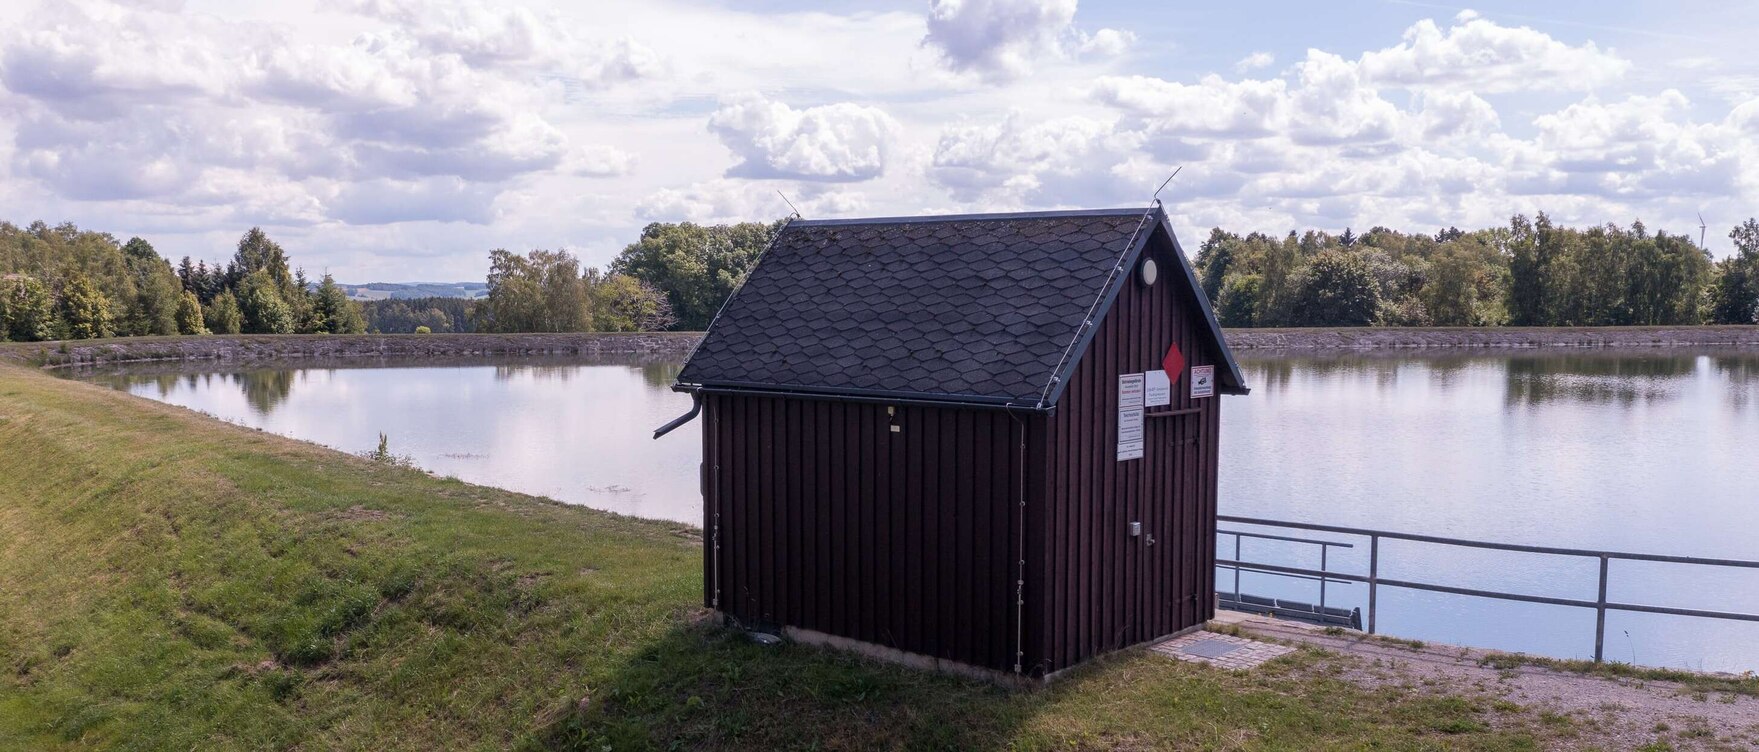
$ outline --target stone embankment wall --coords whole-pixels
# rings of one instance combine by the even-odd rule
[[[685,357],[701,336],[696,333],[559,333],[545,334],[312,335],[261,335],[123,338],[89,342],[78,341],[0,346],[0,355],[48,367],[81,366],[150,361],[202,361],[245,362],[295,358],[407,358],[526,355],[644,355]]]
[[[469,356],[544,355],[636,355],[659,358],[684,358],[700,339],[700,333],[437,334],[419,335],[259,335],[123,338],[89,342],[0,344],[0,357],[49,367],[82,366],[148,361],[218,361],[245,362],[295,358],[390,358],[411,359]],[[1759,348],[1759,326],[1686,326],[1682,327],[1231,329],[1226,332],[1229,344],[1238,351],[1487,350],[1491,349],[1724,347]]]
[[[1746,347],[1759,348],[1759,326],[1684,326],[1676,327],[1371,328],[1321,329],[1227,329],[1228,344],[1235,350],[1382,350],[1427,349],[1443,350],[1561,348]]]

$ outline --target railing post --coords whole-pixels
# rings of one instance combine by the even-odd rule
[[[1368,634],[1376,634],[1378,568],[1378,551],[1379,535],[1371,535],[1370,562],[1368,585]]]
[[[1596,611],[1597,620],[1596,624],[1594,658],[1595,663],[1603,662],[1604,652],[1604,639],[1607,604],[1609,557],[1602,553],[1599,557],[1599,578]]]
[[[1243,536],[1238,533],[1234,533],[1235,545],[1234,560],[1236,563],[1234,567],[1234,587],[1233,589],[1236,603],[1243,603],[1240,586],[1241,582],[1241,567],[1239,563],[1243,561],[1241,557],[1241,543]]]
[[[1320,593],[1319,596],[1319,609],[1322,619],[1325,612],[1326,601],[1327,579],[1323,573],[1328,570],[1327,557],[1329,549],[1329,545],[1321,542],[1321,562],[1319,584]]]

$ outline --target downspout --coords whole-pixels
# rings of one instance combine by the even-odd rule
[[[700,414],[703,404],[701,392],[692,392],[693,405],[687,413],[654,430],[653,436],[656,440],[696,418]]]
[[[1016,649],[1013,670],[1016,675],[1023,674],[1024,640],[1024,589],[1026,582],[1027,561],[1026,556],[1026,524],[1027,474],[1026,464],[1028,424],[1015,415],[1010,407],[1006,412],[1019,427],[1021,435],[1019,448],[1018,471],[1019,494],[1018,501],[1018,535],[1017,542],[1019,554],[1016,584]]]

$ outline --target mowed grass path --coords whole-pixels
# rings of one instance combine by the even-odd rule
[[[1012,748],[1343,749],[1530,749],[1544,730],[1519,709],[1387,689],[1369,691],[1332,677],[1344,659],[1307,650],[1248,674],[1230,674],[1132,651],[1081,670],[1045,691],[1010,691],[799,646],[765,648],[700,622],[698,532],[675,525],[634,520],[381,465],[0,361],[0,749],[735,749]]]

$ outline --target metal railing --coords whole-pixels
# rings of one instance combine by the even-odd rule
[[[1235,559],[1217,559],[1216,566],[1233,569],[1237,595],[1240,570],[1275,575],[1321,579],[1322,599],[1326,581],[1367,584],[1367,632],[1376,633],[1378,588],[1382,586],[1514,601],[1595,609],[1596,615],[1594,661],[1603,661],[1606,613],[1610,610],[1753,622],[1759,622],[1759,614],[1614,602],[1607,599],[1610,561],[1615,560],[1638,561],[1759,570],[1759,561],[1647,554],[1500,543],[1338,526],[1219,515],[1219,521],[1267,527],[1362,536],[1369,538],[1368,575],[1327,570],[1323,552],[1345,544],[1218,530],[1218,534],[1235,535]],[[1379,577],[1380,541],[1384,539],[1408,541],[1469,548],[1597,559],[1599,563],[1598,592],[1594,601],[1469,588]],[[1239,560],[1241,535],[1323,544],[1321,570]]]
[[[1333,581],[1346,585],[1348,581],[1331,578],[1329,568],[1329,553],[1331,548],[1353,549],[1355,544],[1236,530],[1217,529],[1217,535],[1233,536],[1234,561],[1243,561],[1242,545],[1245,538],[1296,543],[1319,546],[1320,566],[1316,575],[1283,574],[1279,576],[1318,582],[1319,595],[1317,605],[1309,608],[1306,604],[1293,604],[1271,599],[1260,602],[1250,600],[1241,590],[1241,577],[1242,567],[1225,565],[1218,562],[1218,567],[1233,569],[1233,589],[1231,594],[1222,594],[1223,605],[1245,610],[1268,610],[1280,616],[1287,616],[1327,624],[1338,624],[1360,628],[1359,611],[1352,620],[1332,613],[1327,606],[1327,585]]]

